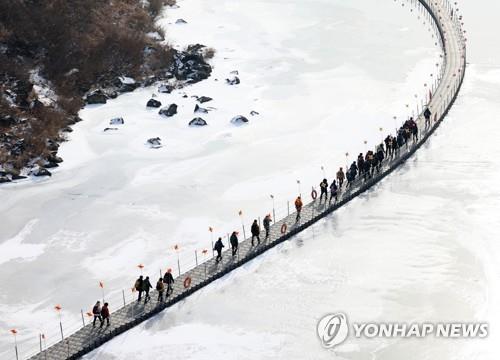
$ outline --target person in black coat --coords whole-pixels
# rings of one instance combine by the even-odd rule
[[[338,189],[336,182],[336,180],[334,179],[330,186],[330,198],[329,202],[331,203],[332,199],[335,198],[335,202],[337,201]]]
[[[424,110],[425,125],[426,127],[430,125],[430,119],[432,115],[432,114],[429,108],[427,107],[425,111]]]
[[[217,253],[216,262],[218,262],[222,260],[222,250],[224,247],[223,242],[222,244],[222,239],[219,237],[214,246],[214,249]]]
[[[324,195],[325,198],[325,203],[328,198],[328,183],[327,179],[323,179],[321,183],[320,184],[321,195],[320,196],[320,204]]]
[[[166,296],[167,298],[172,291],[173,293],[173,286],[174,282],[175,282],[171,272],[173,271],[169,268],[165,274],[164,273],[163,281],[167,286],[166,292]]]
[[[149,292],[152,287],[151,283],[150,282],[148,275],[144,280],[143,283],[143,290],[145,293],[145,303],[147,303],[150,299],[150,297]]]
[[[257,238],[258,242],[259,245],[260,243],[260,227],[255,219],[251,227],[251,231],[252,237],[251,241],[252,247],[254,244],[254,238]]]
[[[235,256],[237,253],[239,241],[237,236],[237,232],[235,231],[234,230],[230,237],[230,241],[232,249],[232,256]]]
[[[270,214],[268,214],[264,217],[263,224],[266,233],[265,235],[265,239],[267,239],[269,238],[271,222],[272,222],[272,219]]]

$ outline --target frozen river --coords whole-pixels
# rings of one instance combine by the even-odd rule
[[[306,189],[320,181],[322,164],[330,177],[345,161],[345,154],[363,151],[363,139],[372,144],[380,139],[379,127],[394,128],[393,116],[406,117],[406,104],[424,95],[424,82],[430,82],[439,55],[427,26],[398,2],[338,1],[222,1],[212,4],[198,0],[183,0],[179,9],[167,10],[167,35],[175,44],[204,43],[217,49],[212,79],[185,89],[186,94],[213,96],[207,129],[189,129],[186,125],[193,116],[194,100],[179,93],[158,96],[161,101],[179,103],[180,114],[169,121],[144,108],[155,88],[139,90],[100,107],[87,108],[61,152],[66,162],[49,180],[0,187],[2,222],[0,237],[0,325],[20,330],[20,339],[30,336],[35,347],[37,331],[58,327],[53,305],[62,304],[67,324],[77,322],[80,310],[100,297],[99,280],[105,281],[106,291],[131,287],[138,263],[145,263],[147,273],[155,274],[176,260],[173,245],[181,245],[181,260],[210,245],[209,226],[224,234],[239,225],[238,210],[243,209],[247,221],[270,210],[269,194],[274,193],[280,208],[297,193],[296,179],[301,179]],[[316,321],[325,313],[341,310],[358,320],[413,321],[460,321],[485,320],[491,323],[490,339],[478,342],[441,340],[348,342],[335,354],[348,359],[387,359],[486,358],[495,337],[498,268],[495,261],[499,250],[494,241],[499,228],[499,151],[495,144],[499,132],[494,116],[498,109],[499,56],[480,47],[471,46],[471,65],[463,93],[452,113],[427,146],[411,162],[372,191],[313,228],[141,326],[107,344],[88,357],[98,359],[131,359],[139,356],[200,359],[227,358],[332,358],[332,353],[321,349],[315,334]],[[260,112],[247,127],[237,128],[228,122],[236,114],[247,115],[252,109]],[[464,11],[467,23],[480,31],[482,13],[470,5]],[[101,132],[113,116],[123,116],[126,124],[114,135]],[[12,358],[11,338],[6,334],[1,337],[1,358]],[[151,136],[162,136],[165,146],[155,151],[143,145]],[[226,86],[223,79],[236,69],[243,83],[237,87]],[[189,24],[168,25],[183,17]],[[482,43],[483,37],[471,38],[471,44]]]

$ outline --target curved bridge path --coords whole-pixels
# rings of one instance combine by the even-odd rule
[[[294,213],[276,222],[271,229],[270,237],[259,245],[252,247],[250,239],[240,242],[238,255],[233,258],[228,248],[223,254],[223,259],[218,265],[213,257],[189,271],[177,277],[173,292],[164,303],[158,303],[155,299],[156,294],[152,294],[152,300],[146,304],[135,302],[126,305],[111,314],[111,326],[101,329],[86,325],[68,337],[31,357],[31,359],[42,360],[76,359],[90,352],[109,340],[135,326],[192,294],[269,249],[285,241],[336,210],[367,190],[395,170],[420,148],[441,123],[455,101],[462,84],[466,67],[465,42],[461,28],[461,21],[452,4],[445,0],[410,0],[412,4],[418,5],[424,14],[433,21],[439,32],[443,54],[444,64],[440,80],[429,106],[433,114],[431,124],[426,130],[423,115],[418,116],[418,124],[420,131],[420,138],[418,142],[410,143],[408,147],[402,146],[398,157],[385,159],[381,172],[367,181],[357,180],[349,190],[343,188],[335,205],[320,204],[318,200],[311,202],[304,206],[300,222],[296,222]],[[188,277],[192,278],[190,286],[184,287],[184,280]],[[288,225],[286,231],[282,233],[282,224]]]

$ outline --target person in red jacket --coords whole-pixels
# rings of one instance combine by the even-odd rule
[[[102,322],[101,323],[101,327],[103,326],[105,321],[107,322],[107,326],[111,325],[110,324],[110,313],[107,301],[102,308],[101,311]]]

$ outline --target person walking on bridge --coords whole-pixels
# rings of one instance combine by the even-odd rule
[[[336,175],[339,184],[338,186],[341,191],[342,187],[345,177],[345,175],[342,167],[340,167],[340,168]]]
[[[175,281],[172,275],[172,270],[170,267],[164,275],[163,280],[163,281],[166,285],[167,283],[166,296],[164,297],[168,297],[173,291],[173,285]]]
[[[320,194],[320,204],[324,195],[325,198],[325,202],[327,201],[328,197],[328,182],[326,178],[320,183],[321,196]]]
[[[101,324],[100,327],[102,328],[104,324],[105,320],[107,322],[107,326],[111,325],[110,324],[110,317],[109,304],[106,302],[102,308],[101,312],[102,318]]]
[[[335,198],[334,204],[335,202],[336,204],[338,192],[338,188],[336,183],[336,179],[335,181],[334,179],[330,186],[330,198],[329,202],[331,203],[332,199]]]
[[[146,276],[146,277],[143,282],[143,290],[145,293],[145,299],[144,303],[146,304],[150,299],[150,297],[149,292],[152,287],[151,282],[150,284],[149,276]]]
[[[98,320],[102,323],[103,321],[101,315],[101,311],[102,311],[100,303],[100,301],[97,301],[92,310],[93,316],[94,316],[93,323],[93,327],[95,327],[96,320]]]
[[[230,237],[230,241],[232,250],[232,255],[233,257],[237,254],[239,242],[238,237],[238,232],[234,231],[233,232]]]
[[[429,108],[430,107],[427,107],[423,114],[425,119],[425,127],[431,126],[430,125],[430,121],[432,114],[432,113]]]
[[[264,218],[263,223],[266,234],[265,235],[265,239],[267,239],[269,238],[271,222],[272,222],[272,219],[270,214],[267,214]]]
[[[222,259],[222,250],[224,247],[223,242],[222,244],[222,239],[223,238],[219,237],[214,246],[214,249],[217,253],[216,261],[217,263],[221,261]]]
[[[163,301],[163,296],[165,288],[162,277],[161,276],[157,282],[156,287],[157,292],[158,290],[158,301],[161,302]]]
[[[301,217],[301,213],[303,205],[303,203],[301,199],[301,195],[300,197],[299,195],[295,201],[295,206],[297,214],[296,217],[296,222],[298,222],[299,221]]]
[[[142,295],[143,291],[143,284],[144,280],[142,274],[136,281],[134,285],[135,290],[138,291],[138,300],[140,303]]]
[[[256,219],[254,221],[251,227],[251,232],[252,236],[251,241],[252,246],[254,246],[254,238],[257,238],[258,242],[259,245],[260,243],[260,227]]]

